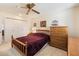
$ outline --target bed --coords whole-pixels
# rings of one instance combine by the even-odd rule
[[[16,48],[22,55],[31,56],[35,55],[44,45],[48,42],[50,38],[49,35],[48,35],[44,33],[31,33],[26,36],[15,38],[12,36],[12,44],[11,42],[12,47]]]

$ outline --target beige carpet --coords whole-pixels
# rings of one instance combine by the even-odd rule
[[[34,55],[37,56],[66,56],[67,54],[67,52],[60,49],[55,48],[50,46],[47,44],[45,44],[43,48],[38,52]],[[6,42],[1,45],[0,46],[0,56],[21,56],[18,51],[15,50],[17,49],[11,48],[11,46],[10,42]]]

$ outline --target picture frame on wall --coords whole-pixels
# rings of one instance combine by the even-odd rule
[[[38,25],[35,23],[32,25],[35,27]]]
[[[40,27],[46,27],[46,21],[40,21]]]

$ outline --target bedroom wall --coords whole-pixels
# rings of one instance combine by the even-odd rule
[[[71,37],[79,37],[79,25],[78,27],[79,23],[79,6],[77,5],[69,8],[68,8],[56,11],[56,12],[51,11],[53,10],[49,11],[52,13],[48,14],[45,14],[38,17],[39,20],[36,21],[38,26],[36,27],[39,29],[41,29],[40,25],[40,21],[45,20],[47,21],[47,25],[46,29],[50,29],[51,23],[53,20],[58,20],[59,24],[59,26],[68,26],[68,35]]]
[[[67,8],[69,9],[62,10],[58,12],[52,13],[47,21],[48,22],[48,26],[51,26],[51,22],[54,20],[58,20],[59,21],[59,25],[62,26],[68,26],[68,32],[69,36],[75,37],[79,37],[79,25],[78,27],[79,23],[79,7],[74,7],[72,8]],[[51,12],[52,12],[52,11],[51,10]]]
[[[36,22],[37,22],[37,29],[41,29],[41,27],[40,27],[40,21],[45,20],[47,21],[47,27],[46,28],[42,28],[42,29],[50,29],[51,23],[53,20],[58,20],[59,21],[59,24],[60,26],[68,26],[68,33],[69,33],[69,36],[78,36],[78,33],[79,31],[77,29],[78,29],[78,23],[75,22],[78,22],[78,20],[75,21],[75,19],[74,19],[76,17],[76,14],[74,14],[75,13],[75,10],[74,10],[75,8],[72,6],[70,6],[75,4],[67,4],[67,3],[64,3],[64,4],[54,4],[54,7],[53,4],[37,4],[42,6],[40,6],[40,8],[42,13],[45,13],[40,15],[40,14],[38,18],[36,18],[37,20]],[[57,7],[61,5],[61,7]],[[44,6],[46,6],[45,8]],[[49,7],[48,9],[47,7]],[[53,8],[52,7],[53,6]],[[33,25],[33,23],[32,24]],[[52,5],[52,6],[51,6]],[[50,7],[49,6],[50,6]],[[76,23],[76,24],[75,24]],[[77,26],[77,27],[76,27]]]
[[[63,11],[56,12],[53,14],[51,14],[49,20],[50,18],[50,22],[48,19],[47,21],[49,26],[51,26],[52,21],[54,20],[58,20],[58,25],[61,26],[68,26],[69,35],[73,35],[74,28],[73,25],[73,21],[71,15],[72,17],[71,10],[67,9],[65,10],[61,10]]]
[[[58,20],[59,22],[60,27],[61,26],[65,26],[63,25],[68,26],[68,35],[74,37],[79,37],[79,25],[78,27],[79,23],[79,4],[76,4],[75,6],[68,8],[56,11],[57,12],[52,12],[52,10],[49,16],[48,14],[47,23],[48,27],[51,26],[51,22],[54,20]],[[65,7],[65,6],[64,5],[64,7]]]

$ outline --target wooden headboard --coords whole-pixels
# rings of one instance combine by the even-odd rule
[[[39,29],[37,29],[36,32],[40,33],[44,33],[50,35],[50,30],[47,30],[43,29],[45,30]]]

